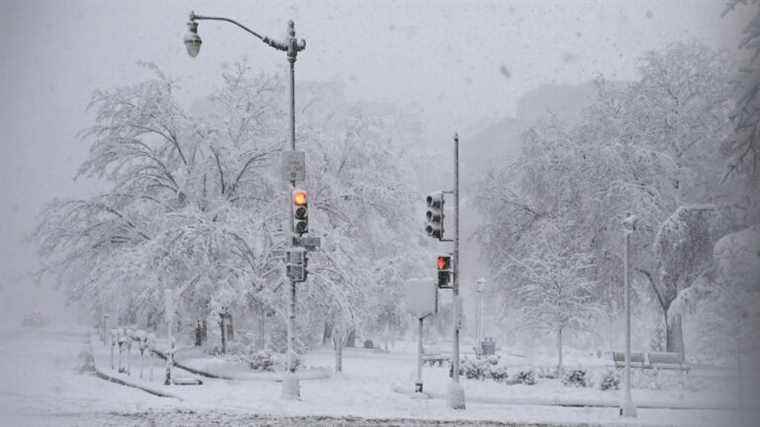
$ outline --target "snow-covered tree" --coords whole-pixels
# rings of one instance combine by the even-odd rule
[[[564,245],[560,236],[550,223],[543,221],[544,235],[535,240],[535,248],[530,255],[520,259],[511,256],[503,269],[513,280],[511,296],[519,301],[520,318],[522,325],[533,330],[553,334],[556,338],[557,360],[557,370],[560,375],[563,370],[563,339],[572,333],[591,333],[591,327],[603,312],[594,295],[593,282],[589,277],[588,271],[592,267],[590,255],[580,254]]]
[[[252,75],[244,62],[224,70],[221,88],[195,106],[191,114],[174,99],[178,84],[151,65],[152,77],[144,82],[95,93],[91,104],[96,123],[82,133],[91,146],[90,155],[79,170],[81,175],[106,181],[105,193],[80,200],[56,200],[42,214],[35,236],[45,263],[42,273],[54,273],[73,301],[85,302],[91,307],[109,306],[118,311],[122,322],[139,322],[155,327],[165,315],[161,296],[165,288],[176,290],[179,314],[192,320],[212,315],[218,307],[227,306],[234,311],[254,307],[267,312],[275,311],[283,324],[287,307],[282,264],[275,254],[285,246],[283,206],[288,199],[283,181],[273,173],[286,133],[282,103],[283,84],[279,79],[264,75]],[[303,320],[332,314],[347,331],[359,327],[367,317],[379,315],[371,309],[382,290],[395,297],[405,274],[416,261],[411,254],[418,240],[411,231],[409,172],[414,169],[402,160],[414,120],[391,108],[350,101],[327,85],[317,84],[302,90],[305,101],[299,106],[298,139],[308,154],[307,188],[311,195],[311,231],[323,238],[323,251],[312,254],[310,262],[311,278],[298,301]],[[312,330],[299,323],[300,343],[307,343]]]
[[[634,300],[645,298],[658,302],[665,322],[669,303],[658,284],[657,261],[652,245],[661,224],[681,205],[724,201],[726,189],[719,186],[722,169],[717,143],[732,133],[728,118],[730,89],[729,80],[730,63],[725,56],[694,42],[674,44],[661,51],[647,53],[640,60],[641,78],[633,82],[613,82],[600,78],[596,80],[597,97],[576,123],[564,123],[551,116],[538,121],[522,138],[523,150],[518,158],[486,174],[478,201],[487,221],[478,233],[480,240],[493,255],[492,272],[499,269],[499,263],[509,255],[522,257],[532,253],[531,244],[540,228],[548,222],[567,236],[566,245],[577,253],[589,253],[593,258],[593,266],[588,273],[597,287],[595,293],[605,306],[610,320],[619,316],[622,305],[622,232],[620,221],[630,213],[641,218],[631,239],[634,295]]]
[[[739,74],[735,80],[736,98],[731,116],[736,131],[732,138],[726,139],[724,147],[731,157],[728,167],[728,174],[734,174],[747,177],[748,188],[756,188],[760,178],[760,67],[758,67],[757,59],[760,53],[760,0],[727,0],[723,16],[735,10],[737,6],[742,5],[753,14],[749,22],[743,30],[744,37],[740,40],[739,49],[748,53],[749,57],[739,70]]]

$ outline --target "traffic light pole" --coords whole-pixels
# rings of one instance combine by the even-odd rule
[[[280,41],[266,37],[230,18],[221,17],[203,16],[190,12],[190,21],[188,25],[190,31],[184,38],[184,42],[191,57],[196,57],[201,45],[201,40],[197,33],[198,25],[196,21],[205,20],[224,21],[235,25],[259,39],[272,48],[285,52],[289,63],[290,127],[290,151],[295,153],[295,91],[294,66],[298,52],[304,50],[306,46],[305,39],[298,40],[295,36],[294,21],[288,21],[288,35],[286,41]],[[295,372],[294,348],[295,334],[296,282],[294,278],[290,276],[290,298],[288,310],[287,335],[288,368],[283,381],[282,397],[288,399],[300,399],[300,387]],[[288,246],[291,250],[295,246],[295,226],[293,222],[294,209],[290,199],[296,184],[296,178],[291,175],[290,180],[288,197],[290,229]]]
[[[295,362],[294,358],[295,344],[296,281],[291,276],[290,281],[290,288],[287,329],[287,371],[283,379],[282,398],[294,400],[300,399],[300,386],[298,378],[295,373]],[[289,113],[290,123],[290,150],[295,152],[295,87],[294,66],[299,48],[295,33],[293,21],[288,21],[287,57],[289,64],[289,81],[290,109]],[[290,230],[289,247],[293,249],[293,236],[295,236],[295,228],[293,220],[294,208],[290,200],[296,185],[295,179],[291,179],[289,183],[288,202]]]
[[[463,387],[459,382],[459,340],[462,314],[461,309],[459,292],[460,264],[460,184],[459,161],[459,139],[458,134],[454,134],[454,199],[455,217],[454,228],[453,279],[453,296],[452,300],[454,317],[453,322],[452,372],[452,380],[449,385],[448,394],[448,405],[453,409],[465,409],[465,396]]]

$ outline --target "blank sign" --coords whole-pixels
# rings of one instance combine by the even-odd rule
[[[435,282],[431,279],[408,279],[405,285],[405,293],[406,311],[418,318],[422,318],[437,312],[437,288]]]

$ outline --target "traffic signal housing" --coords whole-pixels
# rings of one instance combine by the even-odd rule
[[[440,191],[431,193],[427,196],[426,201],[427,205],[426,218],[427,223],[425,229],[428,235],[439,240],[442,240],[444,235],[444,197],[443,192]]]
[[[308,195],[306,191],[297,189],[293,191],[292,199],[293,207],[293,232],[299,236],[309,232],[308,219],[309,215],[308,210]]]
[[[451,260],[451,256],[443,255],[437,257],[436,264],[438,279],[438,288],[452,288],[451,283],[452,267]]]

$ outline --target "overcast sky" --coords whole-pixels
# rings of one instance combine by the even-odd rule
[[[307,49],[298,58],[296,77],[299,81],[343,80],[351,97],[415,104],[422,109],[429,141],[448,137],[454,130],[473,131],[483,124],[515,113],[515,102],[524,92],[546,83],[577,84],[601,74],[614,79],[635,78],[635,58],[646,50],[661,48],[671,42],[696,38],[711,46],[735,50],[743,16],[741,12],[720,18],[724,0],[596,1],[502,1],[480,2],[448,1],[238,1],[5,1],[1,17],[3,33],[0,87],[3,103],[0,124],[4,136],[0,153],[0,237],[0,280],[31,266],[31,250],[19,248],[19,241],[34,223],[34,216],[46,200],[93,191],[91,184],[71,182],[76,168],[86,155],[87,145],[75,137],[77,131],[91,124],[91,117],[84,110],[92,90],[135,82],[146,75],[136,64],[139,60],[157,63],[165,72],[182,79],[184,102],[206,95],[218,82],[220,67],[245,55],[253,68],[269,72],[285,72],[285,54],[272,50],[230,24],[201,22],[199,32],[204,42],[198,58],[189,59],[182,43],[188,12],[232,17],[269,36],[282,37],[288,19],[294,19],[298,36],[307,39]]]

